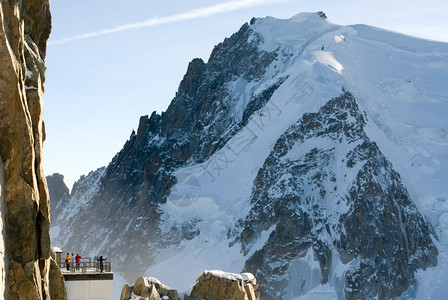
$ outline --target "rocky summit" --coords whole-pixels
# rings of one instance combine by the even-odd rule
[[[248,253],[263,230],[271,232],[265,244],[246,261],[245,269],[254,272],[262,283],[261,289],[272,299],[301,294],[313,280],[308,278],[306,271],[310,269],[297,262],[296,258],[312,256],[320,268],[315,270],[322,285],[328,282],[335,255],[344,264],[356,261],[341,280],[345,280],[345,291],[339,295],[351,299],[370,297],[388,298],[398,296],[413,283],[415,270],[436,265],[438,251],[430,237],[433,232],[410,199],[406,188],[402,185],[400,176],[374,143],[364,133],[365,120],[353,96],[347,92],[327,102],[317,113],[305,114],[280,137],[255,179],[251,198],[252,208],[246,217],[238,221],[236,241],[241,242],[244,253]],[[299,273],[300,288],[287,279],[293,268]]]
[[[330,22],[324,13],[300,13],[289,19],[255,18],[214,48],[207,62],[200,59],[192,60],[173,100],[165,112],[141,117],[138,128],[108,165],[81,177],[68,195],[60,176],[49,178],[51,198],[55,208],[52,218],[51,237],[59,247],[88,256],[106,255],[114,261],[114,271],[133,283],[137,274],[150,274],[183,292],[193,286],[204,269],[236,270],[255,274],[261,299],[292,299],[325,295],[327,299],[390,299],[398,297],[433,298],[443,293],[444,287],[433,280],[447,275],[448,226],[444,220],[448,217],[446,181],[448,177],[448,151],[446,139],[448,103],[448,67],[448,44],[420,39],[364,25],[341,26]],[[204,281],[211,281],[209,273],[202,275]],[[127,297],[130,291],[128,287],[123,293]]]
[[[9,1],[0,1],[0,13],[2,21],[0,27],[0,201],[1,228],[0,259],[1,270],[0,283],[0,299],[65,299],[65,289],[62,274],[52,258],[49,233],[50,225],[49,198],[42,163],[42,150],[45,134],[42,116],[45,70],[46,43],[51,31],[51,19],[48,1],[42,0],[21,1],[13,0]]]

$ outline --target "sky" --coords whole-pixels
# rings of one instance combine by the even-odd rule
[[[448,42],[448,2],[444,0],[407,1],[397,0],[336,1],[332,0],[303,1],[299,0],[168,0],[161,1],[148,0],[51,0],[52,31],[48,44],[46,60],[47,68],[44,101],[44,117],[46,132],[43,154],[44,171],[47,176],[56,173],[62,174],[69,189],[79,177],[108,164],[137,127],[140,116],[165,111],[174,95],[190,61],[197,56],[207,61],[214,46],[235,32],[253,17],[263,17],[270,16],[282,19],[289,18],[298,13],[324,11],[331,22],[342,25],[367,24],[423,38]]]

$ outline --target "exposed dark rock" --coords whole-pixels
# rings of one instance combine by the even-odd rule
[[[262,232],[273,228],[266,244],[248,259],[245,269],[257,275],[262,293],[269,299],[287,296],[279,291],[286,291],[289,283],[286,275],[290,267],[288,262],[306,255],[308,249],[312,250],[321,270],[321,283],[326,283],[333,259],[332,250],[336,250],[345,264],[358,259],[360,264],[345,273],[345,290],[339,292],[348,299],[392,298],[401,295],[414,281],[414,272],[418,269],[437,265],[437,250],[430,237],[432,232],[410,199],[405,187],[401,183],[400,177],[377,147],[364,133],[365,122],[352,95],[347,92],[340,97],[332,99],[315,114],[306,114],[281,136],[256,178],[251,198],[252,208],[248,216],[236,224],[241,231],[236,238],[242,245],[244,253],[248,253],[255,240]],[[342,179],[351,187],[345,192],[334,192],[337,183],[335,173],[347,167],[357,169],[353,178]],[[322,141],[322,145],[331,145],[320,148],[305,146],[309,140]],[[301,295],[299,290],[296,295],[286,295],[290,297]],[[347,151],[340,161],[342,151]]]
[[[275,83],[264,90],[259,94],[250,99],[243,113],[241,124],[241,126],[243,126],[247,125],[247,124],[249,117],[253,115],[253,113],[257,111],[266,105],[267,102],[269,101],[273,94],[288,77],[286,76],[281,78]]]
[[[322,18],[327,19],[327,18],[326,14],[322,11],[317,12],[317,14]]]
[[[74,186],[70,197],[72,202],[64,207],[71,210],[71,215],[58,211],[53,224],[61,229],[57,241],[60,247],[77,249],[88,243],[96,251],[105,251],[107,256],[123,257],[122,248],[123,244],[133,244],[132,249],[125,254],[124,263],[116,262],[116,267],[133,273],[143,271],[141,261],[151,264],[155,255],[166,247],[178,243],[184,239],[191,239],[198,234],[194,221],[179,228],[172,228],[172,232],[165,238],[166,234],[162,235],[159,229],[160,217],[159,205],[165,203],[177,178],[171,174],[180,167],[204,161],[223,146],[241,127],[241,120],[235,110],[235,104],[238,99],[232,99],[227,89],[228,83],[234,80],[256,81],[277,55],[257,49],[263,39],[245,24],[239,31],[215,47],[207,63],[199,59],[192,60],[174,98],[166,112],[159,115],[154,112],[150,117],[144,116],[140,118],[137,133],[133,132],[121,151],[114,157],[109,165],[97,180],[90,179],[90,175],[80,179]],[[257,95],[253,95],[250,108],[243,117],[247,120],[255,110],[261,109],[284,80],[282,79]],[[108,234],[103,237],[107,240],[108,248],[103,250],[98,248],[103,242],[94,237],[94,232],[108,228]],[[125,227],[107,223],[117,218],[117,215],[128,215],[128,225]],[[73,209],[80,198],[91,197],[82,209]],[[76,191],[79,184],[86,185],[88,193],[83,196]],[[74,219],[82,227],[75,231],[69,225]],[[96,224],[98,218],[105,219],[105,224]],[[144,247],[148,251],[140,251]]]
[[[65,203],[69,200],[70,192],[64,181],[64,176],[60,174],[56,173],[46,177],[49,192],[50,200],[50,209],[53,214],[58,215],[62,212],[57,208],[63,208],[69,203]]]

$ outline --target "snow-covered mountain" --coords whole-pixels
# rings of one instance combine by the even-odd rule
[[[56,208],[52,214],[52,242],[63,249],[93,256],[107,255],[114,264],[114,270],[131,282],[139,275],[152,275],[180,291],[188,289],[203,269],[219,269],[232,272],[249,271],[257,277],[262,295],[269,299],[292,299],[296,298],[351,299],[409,297],[424,299],[448,294],[448,289],[441,279],[448,274],[448,146],[448,44],[420,39],[364,25],[340,26],[329,22],[323,12],[299,14],[286,20],[272,18],[254,19],[214,48],[208,61],[193,59],[171,104],[165,113],[141,117],[138,128],[108,166],[93,172],[77,181],[69,197],[60,202],[52,192],[58,185],[48,184]]]

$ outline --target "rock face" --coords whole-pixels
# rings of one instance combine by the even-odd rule
[[[248,254],[256,238],[263,232],[273,228],[265,245],[254,253],[246,263],[245,269],[256,274],[261,283],[260,287],[270,299],[300,296],[300,287],[293,295],[287,294],[288,286],[287,274],[292,271],[289,262],[295,258],[306,256],[309,250],[316,257],[320,267],[320,280],[322,284],[327,283],[334,255],[337,254],[343,263],[356,262],[352,269],[345,274],[345,294],[340,296],[348,299],[389,298],[398,296],[414,282],[414,272],[418,269],[436,265],[438,252],[430,237],[433,233],[411,200],[397,173],[375,144],[364,133],[365,120],[353,96],[348,92],[327,102],[317,113],[306,114],[280,137],[256,177],[251,198],[252,208],[246,218],[239,220],[240,232],[236,240],[241,242],[244,252]],[[302,289],[312,281],[303,274]],[[341,171],[346,175],[342,178],[337,174]],[[370,281],[375,277],[375,284]]]
[[[50,287],[50,299],[66,299],[66,296],[65,281],[64,277],[60,271],[60,269],[53,257],[50,261],[49,281]]]
[[[204,271],[199,277],[196,282],[188,299],[196,299],[213,300],[217,299],[240,300],[259,300],[260,297],[255,277],[249,273],[236,274],[219,271]]]
[[[60,174],[56,173],[46,177],[47,185],[49,193],[51,196],[50,206],[50,210],[53,214],[54,211],[56,215],[60,215],[60,208],[66,205],[66,201],[67,202],[70,195],[68,187],[64,184],[64,176]]]
[[[74,214],[59,213],[58,207],[54,212],[55,238],[59,246],[94,255],[102,252],[111,257],[123,257],[122,261],[116,261],[115,266],[127,273],[142,273],[146,267],[138,261],[153,262],[156,255],[166,247],[179,244],[185,238],[192,239],[199,233],[193,226],[194,221],[179,228],[174,228],[167,234],[161,234],[159,227],[161,212],[158,207],[164,204],[178,178],[172,175],[173,171],[187,164],[203,162],[224,145],[241,127],[241,114],[234,105],[242,100],[228,92],[226,87],[230,81],[238,79],[244,84],[249,82],[255,85],[267,66],[276,58],[277,54],[263,51],[256,47],[263,41],[246,23],[239,31],[215,47],[207,64],[200,59],[195,59],[190,63],[176,95],[166,112],[159,115],[154,112],[150,117],[141,116],[137,132],[133,132],[123,149],[112,160],[106,170],[94,172],[80,179],[74,186],[71,197],[71,203],[66,205]],[[104,243],[98,243],[96,235],[105,224],[97,224],[96,219],[106,217],[106,223],[113,220],[116,212],[126,212],[123,217],[128,218],[128,226],[116,226],[104,236]],[[266,101],[285,79],[283,78],[243,100],[249,102]],[[82,219],[84,236],[74,234],[70,224],[79,222],[78,218]],[[247,119],[260,105],[254,103],[245,115]],[[76,185],[86,186],[86,193],[76,195]],[[122,249],[127,243],[136,246],[123,253]],[[146,247],[150,247],[149,251],[138,251],[139,247]],[[99,246],[108,244],[107,250]],[[140,228],[152,228],[152,230],[140,230]],[[86,213],[77,215],[78,210]],[[77,220],[70,221],[72,217]]]
[[[5,222],[3,234],[5,249],[2,253],[5,264],[3,272],[6,299],[63,299],[66,292],[51,290],[57,286],[51,284],[49,274],[58,271],[50,261],[50,239],[49,235],[50,219],[48,193],[42,166],[42,147],[45,137],[42,113],[45,72],[45,62],[46,44],[51,28],[51,20],[48,1],[42,0],[18,1],[0,1],[0,12],[2,19],[0,30],[0,151],[4,167],[4,181],[1,185],[4,202],[1,207]]]

